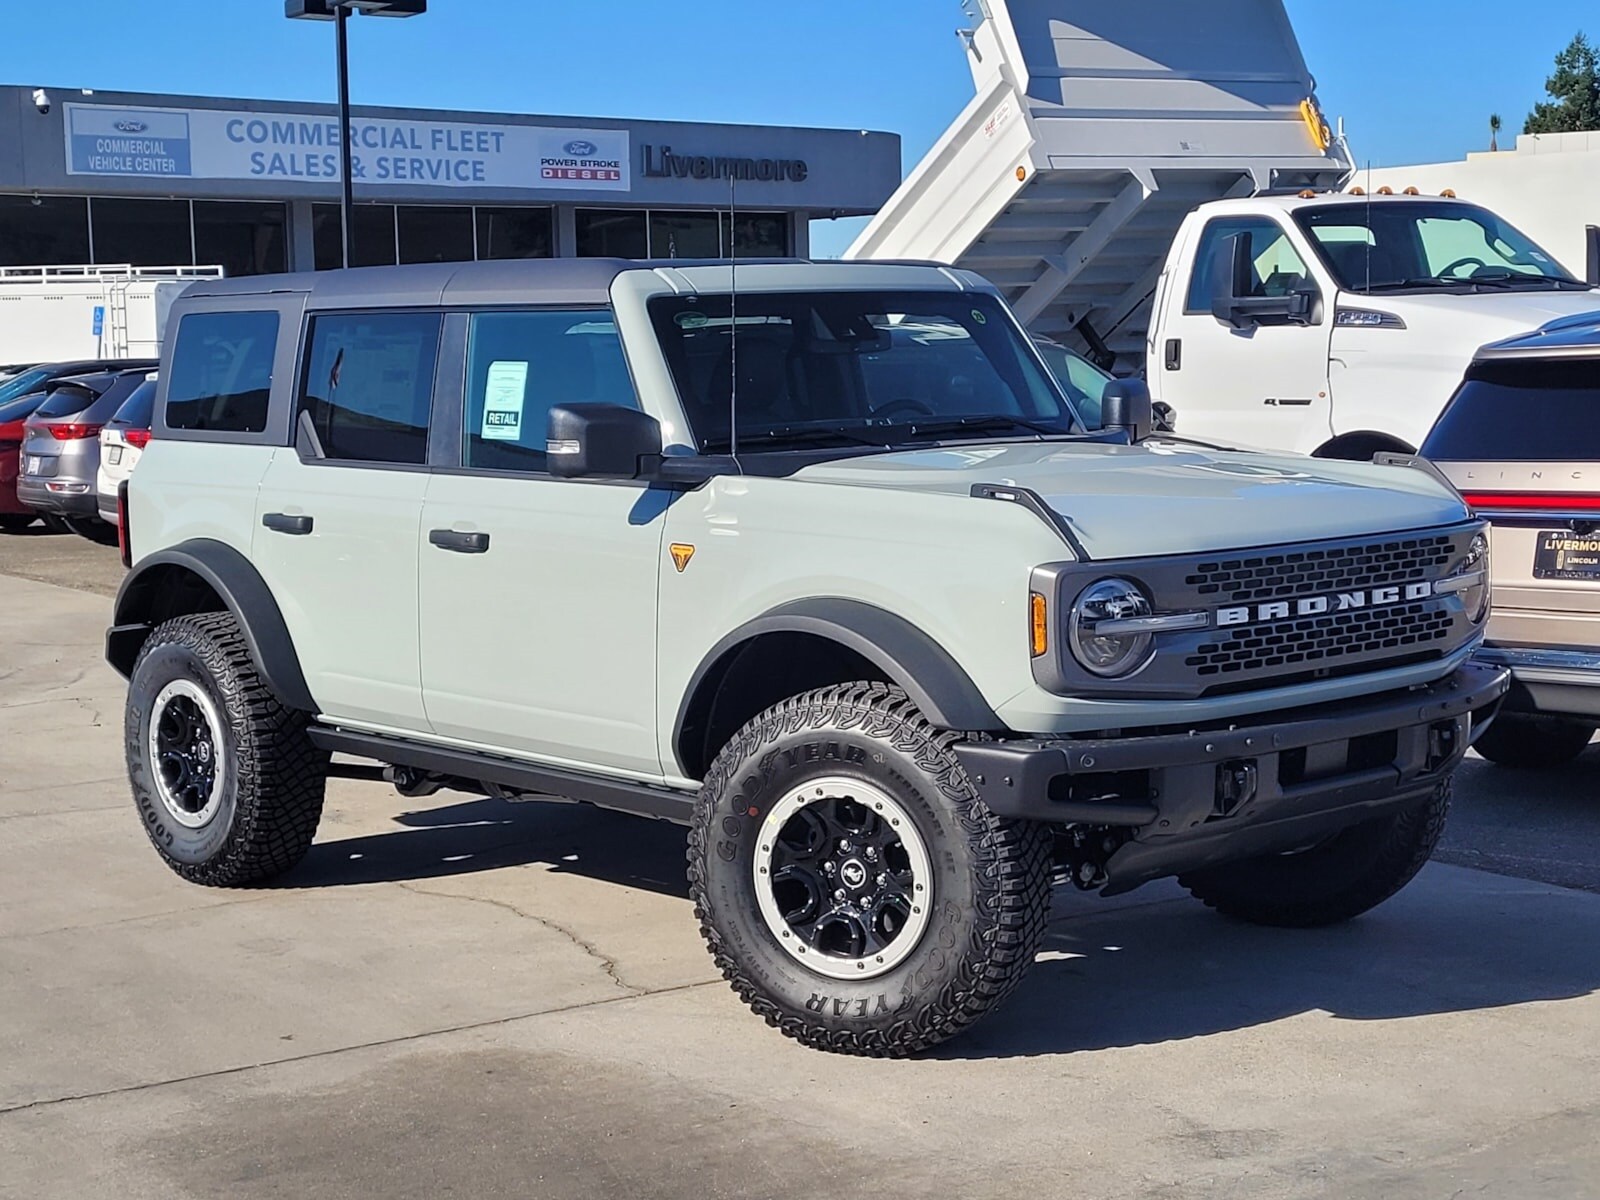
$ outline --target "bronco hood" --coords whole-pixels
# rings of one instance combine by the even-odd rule
[[[1056,442],[961,445],[836,460],[802,469],[793,477],[812,482],[969,495],[976,484],[1029,488],[1069,525],[1092,559],[1115,559],[1235,549],[1408,530],[1458,522],[1470,515],[1458,496],[1423,471],[1311,458],[1225,451],[1182,442],[1154,440],[1135,446]]]

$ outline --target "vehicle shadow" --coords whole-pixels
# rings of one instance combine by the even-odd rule
[[[1581,997],[1600,989],[1600,898],[1435,864],[1390,902],[1346,925],[1320,930],[1277,930],[1232,921],[1188,900],[1092,913],[1085,898],[1072,897],[1052,927],[1033,971],[1010,1002],[968,1034],[935,1052],[935,1058],[980,1059],[1034,1056],[1154,1044],[1248,1028],[1316,1010],[1344,1020],[1385,1020]]]
[[[577,874],[682,898],[688,895],[684,869],[685,830],[677,826],[573,804],[530,801],[511,802],[482,797],[399,813],[394,819],[400,828],[380,833],[316,842],[301,863],[272,885],[289,889],[334,887],[436,878],[539,863],[554,872]],[[361,768],[350,768],[351,777],[360,777]]]

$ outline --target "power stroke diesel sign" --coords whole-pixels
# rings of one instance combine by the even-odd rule
[[[170,178],[319,182],[339,180],[341,131],[337,120],[313,114],[65,104],[66,166],[69,174]],[[355,182],[416,186],[627,191],[630,187],[630,149],[627,131],[353,117],[348,130]]]

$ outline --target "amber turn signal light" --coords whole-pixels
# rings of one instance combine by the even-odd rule
[[[1032,656],[1036,658],[1046,654],[1048,646],[1047,603],[1043,594],[1030,592],[1030,613],[1031,647]]]

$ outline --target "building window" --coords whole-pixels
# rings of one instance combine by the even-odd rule
[[[188,200],[111,198],[95,197],[90,202],[93,260],[97,264],[129,264],[141,266],[192,265],[194,260]]]
[[[87,203],[83,197],[0,195],[0,266],[86,264],[90,262]]]
[[[790,253],[789,216],[784,213],[738,211],[732,222],[736,237],[729,235],[729,213],[722,213],[724,253],[729,253],[728,246],[738,257],[785,257]]]
[[[400,263],[453,262],[473,261],[474,256],[474,236],[473,213],[471,207],[423,206],[401,206],[397,208],[398,254]]]
[[[478,207],[475,211],[477,233],[476,248],[478,259],[492,259],[547,258],[553,256],[553,208],[508,208]]]
[[[195,262],[202,266],[220,265],[229,278],[287,271],[286,239],[287,211],[284,204],[202,200],[195,200],[193,206]]]
[[[352,252],[351,266],[393,265],[396,261],[395,224],[395,206],[380,204],[356,204],[353,209]],[[316,270],[334,269],[342,266],[341,239],[341,212],[339,204],[313,204],[313,234],[315,265]]]
[[[578,209],[575,213],[576,237],[576,254],[580,257],[617,257],[638,259],[649,257],[649,239],[648,214],[643,210],[605,209]]]
[[[655,258],[672,259],[715,259],[722,256],[720,221],[716,212],[677,212],[669,210],[659,210],[650,212],[650,255]]]

